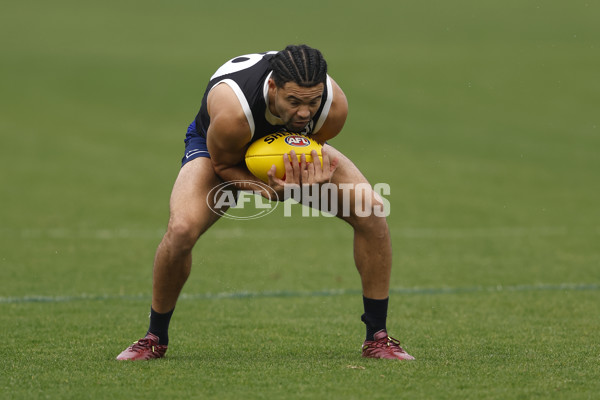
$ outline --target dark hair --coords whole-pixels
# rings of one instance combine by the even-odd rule
[[[327,64],[321,52],[306,45],[289,45],[283,50],[274,55],[269,61],[273,71],[272,77],[277,87],[282,87],[288,82],[293,82],[302,87],[312,87],[326,82],[327,72]]]

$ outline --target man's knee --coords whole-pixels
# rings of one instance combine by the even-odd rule
[[[367,231],[378,237],[382,237],[388,234],[387,216],[389,211],[382,197],[372,190],[369,190],[360,195],[356,192],[355,200],[350,208],[349,213],[345,218],[356,230]]]
[[[168,225],[164,240],[167,242],[170,247],[180,251],[191,251],[201,234],[198,225],[185,220],[176,220],[172,219]]]
[[[377,238],[383,238],[389,235],[389,230],[386,218],[382,216],[377,216],[373,214],[368,216],[354,216],[348,219],[348,221],[356,231],[367,232],[371,236]]]

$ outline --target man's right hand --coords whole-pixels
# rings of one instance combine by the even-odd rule
[[[285,172],[284,179],[276,178],[276,166],[274,164],[267,173],[269,179],[268,183],[277,193],[282,200],[283,198],[285,187],[291,185],[297,186],[302,185],[323,184],[331,181],[332,176],[336,169],[339,161],[336,157],[331,161],[326,151],[322,148],[322,166],[317,153],[314,149],[311,155],[314,161],[310,162],[306,161],[306,156],[302,153],[300,163],[294,149],[288,154],[282,155]]]

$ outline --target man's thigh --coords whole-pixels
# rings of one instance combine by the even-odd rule
[[[170,226],[184,226],[188,229],[193,229],[198,236],[206,231],[212,224],[218,220],[219,215],[211,210],[213,205],[208,195],[211,190],[223,181],[215,174],[210,158],[200,157],[188,162],[182,167],[177,178],[172,191],[170,202]]]
[[[330,160],[337,157],[339,161],[338,166],[332,177],[331,182],[337,185],[342,183],[351,184],[368,183],[367,179],[363,175],[355,164],[347,157],[338,150],[328,144],[325,144],[324,149],[329,155]]]
[[[338,166],[332,177],[331,182],[335,187],[337,191],[337,197],[332,200],[337,200],[337,211],[336,216],[346,220],[357,218],[357,216],[370,216],[373,212],[374,207],[379,207],[378,209],[383,206],[380,196],[374,192],[369,182],[354,163],[351,160],[336,149],[329,145],[325,145],[324,149],[328,152],[330,159],[337,157],[339,161]]]

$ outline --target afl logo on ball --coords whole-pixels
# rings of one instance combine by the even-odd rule
[[[311,142],[310,141],[309,139],[303,136],[297,135],[286,136],[285,141],[288,145],[296,147],[304,147],[309,146]]]

